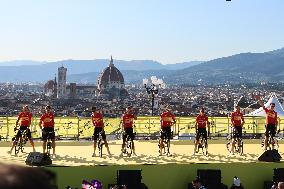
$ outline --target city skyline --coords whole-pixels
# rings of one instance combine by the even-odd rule
[[[228,2],[224,1],[179,1],[179,3],[159,0],[154,2],[148,0],[143,2],[133,1],[125,1],[121,2],[111,1],[84,1],[84,3],[76,1],[43,1],[39,2],[27,1],[0,2],[1,15],[0,20],[2,27],[0,38],[0,62],[18,60],[53,61],[72,59],[105,59],[112,55],[121,60],[155,60],[163,64],[176,63],[198,60],[205,61],[245,52],[263,52],[283,48],[283,40],[284,26],[279,23],[284,14],[282,9],[284,2],[275,1],[253,0],[249,2],[242,0]]]

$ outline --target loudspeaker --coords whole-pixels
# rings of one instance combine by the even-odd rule
[[[142,170],[118,170],[117,173],[117,184],[120,185],[126,185],[128,189],[129,188],[139,188],[137,187],[141,186],[141,182],[142,178],[141,174]]]
[[[216,185],[220,185],[221,183],[221,170],[207,169],[198,169],[197,171],[197,175],[200,179],[202,184],[207,187],[214,185],[214,186]]]
[[[40,166],[48,165],[52,164],[52,161],[49,156],[45,153],[45,154],[38,152],[30,152],[25,162],[27,165],[31,165]]]
[[[275,150],[268,150],[263,153],[258,159],[259,161],[272,162],[279,162],[282,157],[280,155],[277,150],[273,149]]]
[[[275,182],[284,182],[284,168],[276,168],[274,169],[273,180]]]
[[[274,182],[272,181],[264,181],[264,185],[263,189],[271,189],[274,184]]]

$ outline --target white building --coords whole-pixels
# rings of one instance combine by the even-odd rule
[[[65,98],[67,97],[66,92],[66,82],[67,68],[65,68],[62,66],[63,67],[59,67],[58,70],[58,76],[57,91],[57,98]]]

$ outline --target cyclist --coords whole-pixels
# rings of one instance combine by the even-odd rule
[[[123,135],[123,142],[121,152],[121,156],[123,156],[123,153],[127,137],[128,136],[129,136],[133,142],[134,139],[134,135],[133,130],[134,120],[137,120],[137,116],[135,115],[133,111],[133,107],[131,106],[127,108],[126,107],[126,111],[122,116],[122,120],[121,120],[124,132]],[[132,145],[133,152],[133,155],[137,156],[135,152],[135,147],[134,142],[132,143],[133,147]]]
[[[51,105],[50,107],[49,105],[45,107],[45,113],[41,116],[39,124],[39,126],[42,131],[42,135],[43,145],[42,144],[43,149],[43,153],[45,153],[46,149],[46,145],[48,137],[52,142],[53,153],[52,155],[53,157],[57,156],[55,154],[55,140],[54,123],[54,115],[52,111],[51,110]],[[42,127],[43,125],[43,129]]]
[[[160,145],[159,143],[160,149],[160,156],[162,155],[162,151],[164,143],[164,140],[168,138],[171,138],[171,126],[173,126],[175,124],[176,120],[175,115],[171,112],[170,107],[166,107],[163,113],[160,115],[161,129],[162,130],[160,138]]]
[[[198,116],[197,115],[195,125],[196,133],[196,137],[194,151],[193,155],[194,155],[200,142],[200,138],[202,134],[203,138],[207,140],[207,136],[206,125],[208,128],[208,134],[209,136],[210,127],[208,119],[208,117],[205,113],[205,112],[204,108],[200,108],[200,112]]]
[[[237,104],[235,107],[236,111],[231,113],[231,123],[233,127],[233,133],[231,149],[230,153],[234,154],[235,145],[236,143],[236,139],[238,138],[242,139],[242,128],[245,122],[244,123],[244,119],[243,115],[240,110],[240,106]]]
[[[98,111],[96,107],[92,107],[92,113],[91,117],[94,128],[94,151],[92,157],[95,157],[96,155],[95,153],[97,144],[97,140],[99,136],[100,132],[107,150],[109,156],[111,155],[108,144],[106,139],[106,135],[104,129],[103,115]]]
[[[20,127],[16,135],[15,141],[14,139],[11,149],[7,152],[10,154],[11,154],[18,141],[21,136],[22,138],[22,132],[25,131],[28,138],[32,147],[33,147],[33,151],[35,152],[35,150],[34,143],[32,139],[31,134],[29,127],[31,124],[32,117],[32,113],[29,110],[28,104],[23,107],[23,111],[20,113],[16,122],[16,127],[13,129],[16,130],[18,125],[20,125]]]
[[[264,110],[266,114],[266,122],[265,129],[266,127],[265,136],[264,146],[265,146],[264,150],[267,150],[268,143],[269,133],[271,133],[272,137],[276,137],[275,136],[277,129],[278,120],[277,119],[277,113],[274,109],[275,107],[275,103],[270,103],[270,107],[269,109],[265,107],[261,99],[257,96],[258,103],[261,105]]]

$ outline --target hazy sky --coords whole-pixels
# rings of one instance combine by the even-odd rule
[[[174,63],[193,60],[207,60],[243,52],[262,52],[284,47],[284,0],[233,0],[229,2],[221,0],[99,0],[0,0],[0,61],[25,59],[47,61],[66,59],[88,59],[109,58],[111,54],[116,59],[126,60],[141,59],[150,59],[159,61],[163,63]]]

